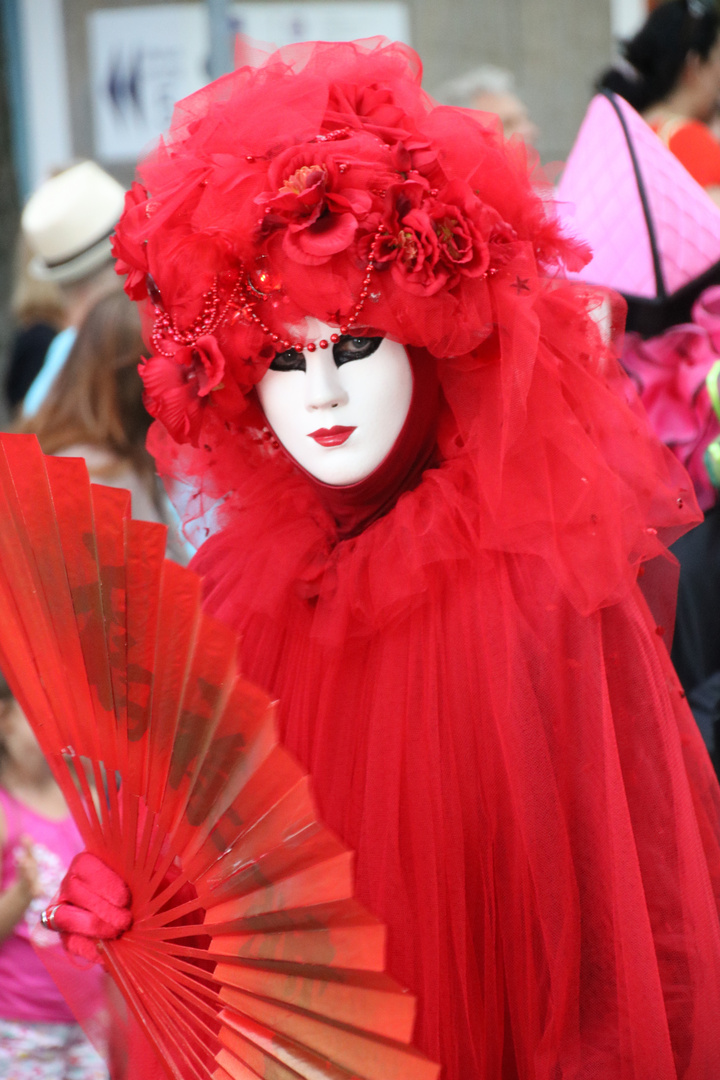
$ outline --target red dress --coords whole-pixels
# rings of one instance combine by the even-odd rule
[[[443,373],[438,459],[385,515],[345,540],[311,484],[278,454],[248,473],[236,492],[239,510],[199,552],[194,567],[206,577],[207,608],[241,632],[244,672],[279,696],[283,739],[311,772],[324,818],[357,852],[358,895],[389,927],[389,971],[419,996],[418,1046],[443,1064],[443,1080],[594,1078],[709,1079],[720,1065],[720,791],[668,657],[664,626],[656,624],[636,583],[640,562],[660,550],[656,528],[675,529],[692,514],[688,478],[648,436],[644,425],[581,352],[570,321],[573,297],[560,289],[540,303],[544,326],[565,331],[541,337],[522,397],[503,397],[495,341]]]

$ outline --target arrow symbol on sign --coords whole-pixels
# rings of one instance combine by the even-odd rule
[[[122,57],[116,55],[111,64],[107,85],[107,92],[114,108],[121,117],[125,115],[129,107],[142,117],[143,113],[141,98],[142,68],[142,52],[138,51],[128,64],[124,62]]]

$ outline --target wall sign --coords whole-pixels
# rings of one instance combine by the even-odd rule
[[[88,14],[95,150],[98,159],[109,163],[134,159],[169,125],[174,103],[201,87],[207,80],[206,68],[208,49],[207,17],[204,6],[193,4],[168,4],[145,7],[101,9]]]
[[[208,82],[209,31],[207,9],[204,4],[159,4],[154,6],[100,9],[88,14],[89,57],[92,86],[95,157],[108,164],[133,161],[143,153],[169,124],[174,103]],[[245,3],[229,5],[230,33],[243,33],[258,41],[281,45],[304,40],[342,40],[379,35],[409,41],[409,19],[406,4],[381,0],[360,0],[356,2],[281,3]]]

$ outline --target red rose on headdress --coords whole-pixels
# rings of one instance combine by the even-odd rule
[[[145,403],[150,413],[162,422],[176,441],[197,443],[211,391],[220,389],[225,372],[225,361],[214,336],[204,335],[193,345],[180,347],[172,356],[158,355],[152,357],[140,368],[145,390]]]
[[[429,209],[441,246],[441,259],[454,279],[458,276],[479,277],[485,275],[491,266],[500,265],[509,257],[508,244],[516,238],[514,232],[493,208],[486,205],[462,181],[451,181],[439,192],[437,202]]]
[[[378,267],[390,267],[396,281],[410,291],[430,296],[440,290],[449,274],[441,262],[441,246],[427,205],[431,198],[429,184],[421,176],[394,185],[388,190],[382,224],[383,230],[376,248],[375,262]]]
[[[430,188],[427,180],[417,175],[389,189],[375,259],[377,267],[390,266],[394,279],[409,291],[431,296],[445,286],[452,288],[462,277],[477,278],[485,275],[494,261],[499,265],[508,258],[508,245],[514,238],[514,233],[493,209],[481,202],[463,182],[453,181],[439,191]]]
[[[147,297],[146,278],[148,272],[147,253],[147,220],[146,209],[148,198],[146,190],[138,182],[134,182],[126,193],[123,213],[121,221],[123,227],[115,232],[111,239],[111,249],[116,261],[116,273],[127,276],[124,287],[127,294],[132,300],[141,301]]]
[[[353,242],[360,220],[366,216],[372,205],[372,198],[368,191],[345,184],[344,175],[350,167],[347,162],[339,161],[323,147],[305,148],[299,151],[295,147],[280,155],[272,164],[268,174],[268,183],[277,185],[275,192],[260,196],[257,202],[265,208],[264,231],[285,227],[283,246],[284,253],[298,262],[314,265],[325,263],[334,255],[346,250]]]

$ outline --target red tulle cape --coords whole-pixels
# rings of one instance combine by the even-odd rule
[[[206,578],[207,608],[240,631],[246,675],[279,696],[282,737],[312,773],[323,817],[357,852],[358,895],[389,927],[389,968],[420,997],[418,1045],[444,1065],[444,1080],[711,1079],[720,1065],[720,792],[666,651],[667,626],[657,624],[636,584],[646,562],[698,515],[686,473],[652,437],[618,372],[590,332],[570,292],[549,292],[539,307],[535,339],[518,316],[513,371],[499,360],[500,342],[442,367],[441,465],[358,537],[339,542],[334,523],[304,480],[277,454],[237,457],[234,490],[213,511],[223,527],[200,550],[194,565]]]
[[[638,592],[586,618],[573,610],[537,558],[488,553],[476,561],[430,567],[417,600],[379,630],[347,638],[335,647],[313,634],[314,606],[298,596],[276,618],[256,612],[240,617],[233,549],[215,547],[208,582],[208,606],[242,627],[246,671],[280,695],[284,741],[312,771],[325,820],[357,849],[358,895],[390,926],[389,969],[420,996],[419,1046],[443,1063],[445,1080],[578,1077],[709,1078],[709,1063],[720,1064],[720,937],[716,900],[720,893],[719,802],[715,779],[662,642]],[[385,565],[388,587],[404,567]],[[336,570],[357,553],[338,555]]]

